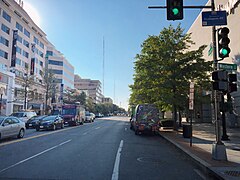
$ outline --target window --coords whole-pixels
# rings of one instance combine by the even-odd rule
[[[10,27],[9,29],[6,25],[2,24],[1,28],[5,33],[9,34],[10,32]]]
[[[23,32],[23,28],[22,25],[20,25],[17,21],[16,23],[16,28],[22,32]]]
[[[49,56],[53,56],[53,51],[47,51],[47,55]]]
[[[37,44],[39,44],[39,40],[34,36],[34,42]]]
[[[3,10],[3,15],[2,15],[4,19],[6,19],[10,24],[11,22],[11,17],[4,11]]]
[[[40,66],[44,67],[43,66],[43,62],[39,60],[40,62]]]
[[[44,54],[43,56],[43,52],[39,51],[39,55],[43,58]]]
[[[29,48],[29,42],[25,40],[23,40],[23,44],[27,47]]]
[[[63,62],[59,61],[51,60],[49,60],[49,64],[60,66],[63,66]]]
[[[20,65],[21,67],[21,60],[18,58],[16,58],[16,64]]]
[[[19,52],[17,53],[22,54],[22,49],[17,46],[16,47],[16,52]]]
[[[30,38],[30,32],[25,29],[24,30],[24,34],[28,37]]]
[[[24,55],[27,59],[29,57],[29,53],[23,50],[23,57]]]
[[[18,40],[21,44],[22,42],[22,37],[18,35],[17,38],[17,42]]]
[[[0,49],[0,56],[6,59],[8,59],[8,53]]]
[[[40,40],[40,44],[39,44],[42,49],[44,49],[44,45]]]
[[[54,74],[63,74],[63,71],[62,70],[50,69],[50,72]]]
[[[8,47],[9,45],[9,41],[3,37],[1,35],[0,40],[0,42],[6,46]]]

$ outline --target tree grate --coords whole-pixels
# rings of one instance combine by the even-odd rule
[[[240,171],[225,171],[224,174],[231,176],[238,177],[240,177]]]

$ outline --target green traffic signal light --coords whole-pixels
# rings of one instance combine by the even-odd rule
[[[179,12],[178,8],[173,8],[172,11],[174,15],[178,15],[179,13]]]
[[[225,56],[229,53],[228,52],[227,49],[223,49],[225,48],[221,49],[221,54]]]

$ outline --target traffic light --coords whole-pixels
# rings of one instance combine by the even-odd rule
[[[227,27],[222,27],[224,28],[221,28],[217,30],[218,34],[218,52],[219,58],[224,59],[225,57],[229,57],[229,54],[231,50],[230,49],[228,46],[230,42],[230,39],[228,38],[229,30]]]
[[[167,20],[182,20],[183,18],[183,0],[167,0]]]
[[[235,74],[228,74],[228,83],[229,81],[228,88],[228,92],[230,93],[236,91],[237,91],[237,82],[236,84],[237,80],[237,75]]]
[[[213,82],[212,81],[213,89],[214,90],[216,90],[226,92],[228,91],[228,80],[227,71],[221,70],[216,70],[218,71],[214,71],[212,74],[212,78]]]

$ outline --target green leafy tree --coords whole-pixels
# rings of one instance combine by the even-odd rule
[[[132,92],[130,98],[130,105],[145,103],[155,103],[163,112],[171,109],[173,113],[174,123],[177,119],[177,111],[181,112],[185,109],[187,109],[189,89],[189,82],[194,80],[196,89],[199,87],[208,89],[210,84],[209,81],[209,72],[212,64],[211,62],[207,62],[202,58],[205,45],[201,46],[196,50],[189,51],[190,46],[195,43],[191,39],[191,34],[184,34],[184,30],[178,25],[175,29],[171,24],[168,28],[164,28],[158,36],[149,36],[143,43],[141,53],[136,55],[134,80],[134,84],[129,86]]]

